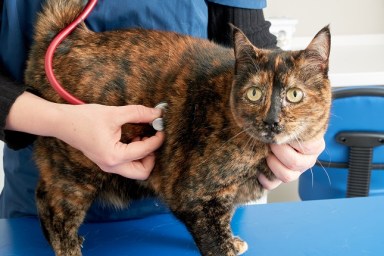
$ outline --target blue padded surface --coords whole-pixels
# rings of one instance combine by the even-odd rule
[[[331,114],[328,130],[325,136],[326,148],[323,153],[319,156],[319,160],[326,162],[339,163],[348,163],[349,153],[349,148],[341,144],[336,141],[336,135],[340,132],[380,132],[384,133],[384,97],[376,96],[352,96],[350,97],[335,98],[332,103]],[[326,164],[323,166],[317,165],[312,168],[312,171],[305,172],[299,179],[299,194],[302,200],[341,198],[346,197],[348,170],[345,168],[329,168]],[[372,170],[369,196],[384,195],[384,171],[378,170]],[[384,164],[384,146],[374,147],[372,164]],[[363,90],[367,88],[345,88],[338,91],[352,91]],[[383,87],[371,88],[379,91],[383,91]]]
[[[360,256],[374,256],[381,255],[384,250],[384,197],[324,200],[289,203],[278,203],[243,207],[237,210],[232,222],[233,232],[248,242],[249,249],[243,256],[272,256],[289,255],[332,256],[337,255]],[[163,214],[135,220],[104,223],[84,224],[79,232],[86,237],[83,250],[84,256],[134,255],[153,256],[157,255],[184,256],[196,256],[200,255],[185,227],[170,214]],[[40,255],[53,255],[52,251],[44,238],[39,226],[38,220],[34,218],[21,218],[19,219],[0,219],[0,255],[4,256],[13,255],[21,256]]]
[[[312,171],[308,171],[302,174],[300,178],[299,187],[299,195],[302,200],[316,200],[321,199],[342,198],[346,198],[346,189],[347,185],[348,169],[330,168],[325,166],[324,169],[319,166],[312,167]],[[375,196],[384,195],[384,171],[378,170],[372,170],[370,187],[369,196]]]
[[[384,97],[379,97],[357,96],[354,97],[335,99],[332,104],[330,123],[325,137],[326,145],[326,150],[320,155],[319,160],[331,162],[348,162],[348,147],[337,143],[334,138],[341,131],[361,131],[384,132]],[[374,151],[373,162],[376,163],[384,163],[384,147],[377,147]]]

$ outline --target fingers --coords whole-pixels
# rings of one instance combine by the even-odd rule
[[[142,140],[135,140],[128,144],[126,144],[119,142],[116,145],[116,154],[117,158],[128,161],[137,160],[147,156],[156,150],[161,146],[163,142],[165,137],[163,132],[158,132],[153,136],[149,137]]]
[[[300,152],[295,150],[292,146],[288,145],[271,145],[270,147],[273,154],[269,158],[269,163],[276,169],[283,168],[280,172],[284,172],[285,170],[289,170],[296,171],[301,173],[314,165],[316,161],[317,155],[308,154],[304,154]]]
[[[280,161],[275,155],[271,155],[267,157],[267,163],[271,170],[275,175],[276,179],[280,180],[281,182],[286,183],[291,182],[295,180],[300,176],[302,172],[300,168],[300,170],[291,169],[284,165],[282,161]]]
[[[276,180],[268,180],[264,175],[260,175],[259,180],[265,189],[274,189],[282,183],[287,183],[298,179],[302,173],[315,165],[318,156],[325,149],[325,143],[322,137],[307,142],[293,143],[290,145],[270,145],[272,154],[267,157],[267,164],[276,177]]]
[[[155,164],[155,156],[154,151],[158,149],[162,144],[164,140],[164,133],[158,131],[154,136],[147,138],[140,139],[139,137],[133,139],[132,143],[126,144],[118,142],[115,147],[111,158],[105,159],[103,163],[99,165],[101,169],[107,172],[118,174],[128,178],[139,180],[143,180],[147,179],[151,172]]]
[[[115,145],[113,153],[113,157],[107,165],[109,167],[101,168],[107,171],[112,172],[131,179],[140,180],[144,180],[148,178],[155,164],[155,156],[153,152],[161,146],[164,140],[164,133],[158,132],[153,136],[141,139],[140,137],[134,138],[131,143],[127,144],[118,141]],[[149,123],[162,115],[162,111],[159,109],[150,108],[139,105],[130,105],[126,106],[118,107],[119,114],[118,125],[121,125],[127,123]]]
[[[155,164],[155,154],[152,153],[141,159],[117,166],[115,169],[114,173],[118,174],[124,177],[137,180],[146,180],[149,176]]]
[[[290,144],[290,146],[294,148],[297,151],[305,155],[319,155],[325,148],[325,141],[323,137],[309,141],[300,143],[296,142]]]
[[[260,176],[258,178],[259,181],[264,188],[264,189],[268,190],[272,190],[278,187],[282,182],[281,180],[277,179],[272,180],[268,180],[264,174],[260,174]]]
[[[129,105],[125,106],[117,107],[118,109],[118,117],[119,125],[121,125],[127,123],[148,123],[152,122],[155,118],[161,117],[162,113],[162,109],[150,108],[139,105]]]
[[[121,141],[116,142],[113,152],[113,156],[107,164],[107,167],[101,169],[121,175],[128,178],[139,180],[144,180],[148,178],[155,164],[155,156],[153,152],[161,146],[164,140],[164,133],[158,131],[155,135],[148,138],[141,139],[140,137],[134,138],[131,143],[127,144],[120,142]],[[160,109],[150,108],[139,105],[130,105],[126,106],[118,107],[118,111],[117,118],[118,126],[128,123],[149,123],[162,115],[162,111]]]

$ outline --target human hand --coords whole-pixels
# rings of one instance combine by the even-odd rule
[[[161,116],[161,110],[148,108],[143,106],[135,105],[131,105],[118,107],[98,105],[97,104],[69,105],[59,104],[61,110],[62,108],[62,121],[67,125],[66,129],[62,128],[55,134],[55,136],[81,151],[92,161],[100,167],[103,171],[118,174],[131,179],[143,180],[147,179],[155,164],[155,156],[153,152],[162,145],[164,138],[164,134],[158,131],[154,136],[147,138],[135,138],[131,143],[127,144],[120,142],[122,131],[122,125],[129,123],[148,123]]]
[[[65,142],[84,153],[88,158],[96,164],[103,170],[107,172],[119,174],[126,177],[134,179],[143,180],[147,178],[154,166],[155,157],[153,152],[160,147],[164,139],[164,134],[160,132],[149,138],[135,138],[133,142],[126,144],[120,142],[122,131],[122,125],[128,123],[149,123],[161,116],[162,112],[160,109],[154,109],[136,105],[121,106],[121,107],[92,104],[75,105],[54,103],[34,95],[28,92],[24,92],[16,100],[12,106],[7,117],[5,129],[9,130],[25,132],[37,135],[55,137]]]
[[[319,155],[325,148],[325,142],[323,137],[311,141],[298,143],[296,142],[289,144],[284,144],[280,145],[274,144],[270,145],[272,153],[267,158],[267,164],[276,177],[276,179],[269,181],[262,173],[259,177],[259,180],[265,189],[271,190],[279,186],[282,182],[285,183],[291,182],[298,179],[303,172],[314,166]]]

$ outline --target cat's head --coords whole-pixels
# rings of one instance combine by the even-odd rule
[[[325,132],[327,126],[331,101],[331,89],[328,77],[328,71],[330,48],[330,34],[329,27],[322,28],[313,39],[305,50],[297,51],[288,51],[259,49],[251,44],[247,38],[239,29],[234,27],[233,31],[234,47],[236,62],[235,67],[235,74],[231,94],[231,110],[238,125],[251,136],[266,143],[286,143],[297,140],[302,141],[310,139]]]

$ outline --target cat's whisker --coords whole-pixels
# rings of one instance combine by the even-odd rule
[[[334,117],[340,119],[342,119],[342,117],[335,114],[331,112],[330,113],[330,117]]]
[[[253,144],[251,148],[251,152],[255,152],[254,149],[255,151],[255,147],[257,144],[258,140],[254,138],[252,138],[252,142]],[[250,154],[250,159],[251,161],[254,156],[254,154]]]
[[[252,153],[254,149],[254,147],[256,143],[255,141],[256,141],[251,135],[247,142],[243,147],[242,152],[245,152],[247,150],[248,152],[252,152],[249,154],[249,158],[251,161],[253,157],[254,157]],[[248,145],[249,143],[249,147]],[[248,147],[248,151],[247,149]]]
[[[228,131],[229,130],[233,129],[233,127],[229,125],[225,124],[224,123],[225,127],[224,128],[220,128],[220,132]],[[210,128],[216,129],[217,127],[214,125],[209,124],[205,126],[199,126],[199,129],[203,129]]]
[[[331,180],[330,176],[327,171],[325,167],[324,167],[321,162],[322,161],[316,160],[316,162],[321,168],[324,172],[327,177],[329,185],[331,186]],[[305,153],[304,150],[304,149],[299,139],[298,134],[300,134],[300,131],[296,131],[293,135],[295,138],[301,150],[301,151]],[[312,168],[308,169],[311,171],[311,178],[312,188],[314,185],[314,173]],[[325,149],[325,150],[329,156],[331,156],[330,155],[326,148]]]
[[[221,149],[231,141],[242,134],[246,132],[246,130],[242,130],[242,131],[232,137],[225,142],[220,146],[216,152],[220,152]],[[201,163],[197,165],[197,167],[201,167],[200,166],[208,161],[207,157],[206,159],[201,162]],[[209,159],[213,158],[212,157],[211,155]],[[217,155],[216,153],[215,155]],[[221,157],[220,155],[219,157]]]
[[[249,145],[251,141],[252,143],[253,139],[250,135],[249,138],[243,147],[242,151],[243,153],[246,149],[247,147],[248,149],[248,143]]]
[[[330,186],[331,186],[331,180],[329,175],[325,168],[319,160],[316,160],[316,161],[320,166],[322,170],[323,170],[326,175]],[[311,173],[311,183],[313,189],[314,183],[314,173],[312,168],[309,169]],[[295,133],[295,138],[298,144],[301,149],[303,153],[304,151],[303,147],[300,141],[296,135]]]
[[[289,135],[288,134],[288,138],[287,141],[289,142],[296,141],[298,144],[301,150],[303,150],[303,147],[300,141],[300,134],[305,130],[303,129],[298,129],[296,130]],[[297,127],[300,127],[298,124]]]
[[[311,173],[311,184],[313,190],[314,187],[314,176],[313,169],[311,168],[309,169]]]
[[[246,132],[246,130],[242,130],[242,131],[232,137],[222,144],[219,148],[220,149],[230,142],[231,141],[242,134]]]
[[[297,135],[295,133],[294,135],[295,139],[298,144],[301,151],[301,152],[305,153],[304,150],[305,152],[304,148],[301,143]]]
[[[330,153],[327,147],[325,147],[324,151],[326,154],[327,156],[328,154],[329,159],[328,157],[328,162],[332,162],[331,154]]]
[[[331,185],[331,179],[328,173],[322,164],[321,161],[317,160],[316,162],[319,164],[326,175],[328,179],[329,184],[331,187],[332,183]]]
[[[254,153],[255,147],[257,144],[258,140],[254,138],[253,139],[253,145],[251,149],[252,153],[253,151]]]

